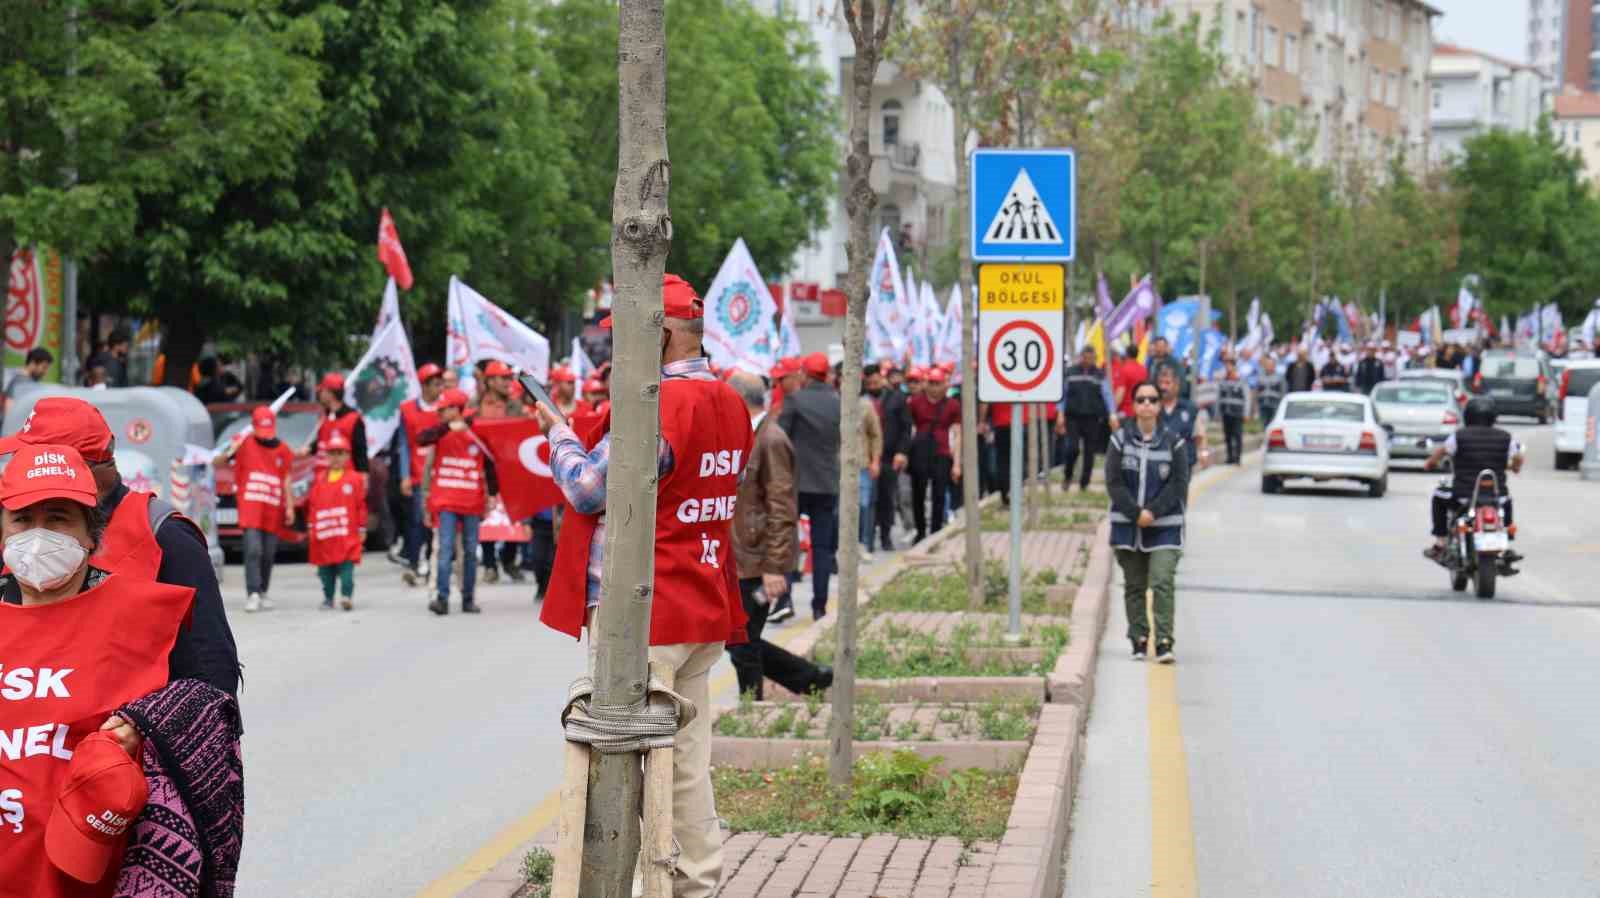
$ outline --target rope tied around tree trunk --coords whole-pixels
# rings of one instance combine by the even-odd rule
[[[603,754],[629,753],[673,746],[675,733],[693,720],[698,712],[693,703],[671,689],[660,679],[652,675],[649,679],[646,698],[638,702],[619,706],[598,705],[592,702],[594,684],[591,677],[583,676],[573,681],[561,718],[567,741],[588,745],[594,750]]]

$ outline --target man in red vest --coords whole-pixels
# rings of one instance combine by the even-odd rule
[[[443,391],[438,405],[441,423],[419,434],[419,445],[436,447],[429,469],[428,513],[437,520],[438,536],[436,588],[437,598],[427,607],[438,616],[447,615],[456,537],[460,533],[463,571],[462,590],[462,612],[470,614],[480,613],[475,598],[479,525],[498,489],[493,459],[487,447],[472,431],[464,413],[469,399],[463,391],[454,388]]]
[[[233,695],[237,690],[240,670],[237,650],[202,531],[168,504],[149,493],[131,491],[121,480],[114,460],[115,440],[100,410],[81,399],[57,396],[39,399],[20,431],[0,440],[0,454],[11,453],[29,445],[58,444],[73,447],[83,456],[94,478],[102,514],[109,521],[91,565],[135,580],[147,580],[195,589],[191,620],[179,633],[169,657],[171,679],[195,678]]]
[[[732,550],[732,522],[740,475],[752,447],[751,419],[739,394],[713,376],[702,350],[704,326],[702,301],[685,281],[671,274],[664,277],[657,505],[655,540],[655,579],[650,628],[650,659],[675,671],[674,688],[704,712],[710,708],[708,673],[727,645],[746,642],[746,623]],[[577,638],[600,602],[605,526],[606,479],[609,462],[609,413],[578,435],[551,410],[541,405],[537,411],[550,442],[552,474],[568,500],[552,581],[540,615],[546,625]],[[709,774],[711,715],[703,712],[677,736],[675,745],[673,834],[679,848],[673,893],[680,898],[705,898],[718,886],[722,868],[722,843]]]
[[[363,419],[359,411],[344,402],[346,378],[338,372],[328,372],[318,385],[317,401],[324,408],[314,443],[303,448],[298,454],[303,457],[318,452],[318,448],[326,443],[335,430],[341,432],[352,447],[352,462],[356,471],[368,473],[369,456]],[[326,462],[319,454],[316,467],[318,471],[326,467]]]
[[[430,536],[418,490],[422,486],[427,450],[418,443],[421,432],[440,423],[436,405],[444,388],[443,372],[439,365],[427,362],[417,369],[422,395],[401,405],[401,427],[398,433],[400,444],[396,454],[400,470],[400,492],[407,501],[407,512],[402,554],[407,570],[404,576],[409,586],[420,580],[421,551]]]
[[[242,531],[247,598],[244,610],[248,613],[271,609],[275,606],[268,594],[279,531],[293,526],[294,510],[290,481],[293,452],[276,437],[276,415],[268,405],[253,409],[251,431],[225,448],[222,458],[233,460],[238,521]]]

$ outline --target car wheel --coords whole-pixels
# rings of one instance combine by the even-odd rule
[[[1277,494],[1281,492],[1282,488],[1282,481],[1280,478],[1263,475],[1261,482],[1261,491],[1265,494]]]
[[[1385,495],[1387,488],[1387,474],[1368,483],[1368,495],[1372,498],[1381,498]]]

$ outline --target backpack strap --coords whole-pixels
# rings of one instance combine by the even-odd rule
[[[152,536],[157,535],[161,526],[170,520],[178,520],[190,527],[200,538],[203,543],[207,542],[204,533],[194,521],[180,512],[166,500],[152,496],[147,505],[148,520]]]

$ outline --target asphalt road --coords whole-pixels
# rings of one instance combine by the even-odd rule
[[[1389,495],[1377,500],[1329,484],[1266,497],[1259,491],[1259,454],[1238,471],[1208,472],[1197,489],[1179,581],[1176,669],[1130,661],[1118,580],[1104,643],[1067,866],[1065,894],[1074,898],[1145,896],[1324,896],[1389,898],[1529,895],[1594,898],[1600,878],[1600,651],[1600,485],[1552,468],[1549,429],[1511,425],[1529,448],[1529,468],[1511,480],[1525,574],[1501,580],[1496,600],[1451,592],[1444,570],[1419,556],[1428,539],[1427,497],[1438,475],[1391,472]]]

